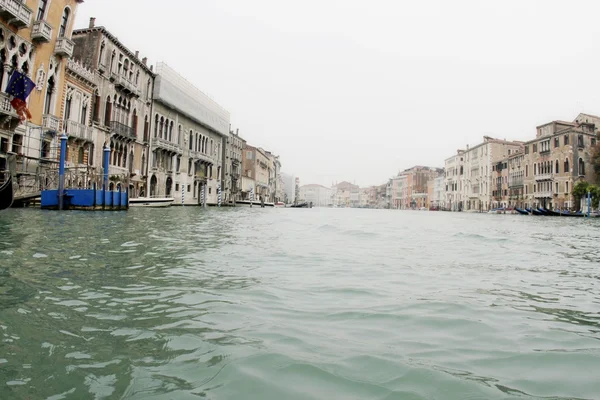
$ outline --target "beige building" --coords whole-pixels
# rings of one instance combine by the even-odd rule
[[[230,130],[229,134],[225,141],[223,161],[224,164],[222,169],[224,185],[223,198],[224,203],[233,203],[234,201],[241,200],[242,186],[241,172],[242,168],[242,154],[243,150],[246,146],[246,142],[243,138],[239,136],[239,130],[234,132]]]
[[[443,201],[441,207],[447,210],[456,211],[461,211],[464,206],[462,195],[463,195],[463,186],[465,150],[457,150],[456,154],[446,159],[444,169],[444,184]]]
[[[525,208],[524,203],[525,198],[524,193],[525,163],[524,152],[525,151],[521,150],[511,154],[508,158],[508,188],[509,192],[508,203],[508,207],[514,207]]]
[[[522,142],[502,140],[484,136],[483,142],[471,148],[467,147],[463,157],[463,176],[459,174],[462,184],[462,191],[461,196],[463,203],[463,210],[470,211],[486,211],[494,207],[494,204],[498,204],[498,201],[494,199],[494,191],[498,189],[495,172],[495,166],[501,161],[506,159],[514,153],[522,149],[523,144]]]
[[[524,180],[524,191],[525,205],[529,207],[536,207],[540,206],[557,209],[579,209],[580,205],[575,203],[572,193],[574,185],[580,181],[595,182],[595,176],[591,160],[591,152],[597,141],[597,127],[600,127],[600,117],[584,114],[580,114],[574,122],[554,121],[537,127],[536,138],[525,143],[524,154],[525,169]]]
[[[104,27],[95,25],[95,18],[91,18],[88,28],[73,31],[74,52],[72,57],[82,66],[95,74],[97,87],[89,104],[88,113],[91,109],[91,123],[95,133],[93,147],[94,164],[101,165],[104,145],[108,145],[111,149],[109,168],[111,183],[119,185],[125,181],[129,182],[130,197],[147,195],[147,166],[149,158],[149,136],[151,120],[152,93],[154,78],[152,68],[148,66],[145,58],[140,60],[138,52],[132,52],[116,37]],[[67,107],[67,97],[62,104]]]
[[[42,169],[55,170],[57,166],[59,139],[59,135],[63,130],[61,118],[65,99],[65,70],[73,53],[72,30],[78,6],[83,0],[30,0],[24,1],[0,1],[0,171],[7,168],[7,155],[12,154],[16,159],[16,171],[18,187],[16,197],[33,194],[26,192],[28,188],[39,193],[39,183],[35,175]],[[36,84],[27,101],[32,117],[25,125],[21,123],[15,111],[10,104],[11,96],[6,93],[8,82],[14,70],[26,74]]]
[[[304,201],[310,203],[315,207],[326,207],[332,205],[332,189],[321,185],[315,184],[309,184],[300,186],[299,193],[300,201]]]
[[[242,179],[242,199],[246,200],[250,199],[250,194],[252,190],[254,194],[254,200],[259,201],[262,197],[265,201],[269,201],[270,192],[269,179],[269,159],[266,153],[263,149],[246,144],[242,152],[242,176],[247,179]]]

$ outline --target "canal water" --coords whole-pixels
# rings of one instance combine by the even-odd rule
[[[444,399],[599,399],[600,391],[600,220],[456,213],[337,209],[209,209],[172,207],[167,209],[132,209],[126,213],[47,212],[31,209],[0,212],[0,399]]]

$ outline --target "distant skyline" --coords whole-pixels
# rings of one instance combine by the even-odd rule
[[[96,17],[96,25],[106,27],[133,52],[137,50],[153,64],[163,60],[231,113],[232,128],[249,142],[281,156],[282,170],[300,178],[302,184],[313,183],[330,186],[332,182],[348,181],[363,186],[381,184],[401,170],[417,165],[438,167],[458,149],[481,142],[484,135],[511,140],[528,140],[535,137],[535,127],[552,120],[572,120],[581,112],[600,115],[600,97],[598,77],[600,25],[594,19],[600,9],[600,2],[544,0],[488,2],[476,0],[427,0],[416,2],[374,1],[308,0],[298,3],[261,0],[178,0],[168,4],[157,0],[88,0],[78,7],[75,29],[88,27],[89,17]]]

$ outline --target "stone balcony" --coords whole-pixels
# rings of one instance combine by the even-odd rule
[[[537,198],[552,198],[553,196],[553,195],[552,191],[539,191],[534,193],[534,197]]]
[[[71,58],[73,54],[74,48],[74,42],[69,39],[65,37],[61,37],[57,39],[55,46],[55,54],[60,57]]]
[[[26,6],[24,1],[20,0],[0,0],[0,16],[8,21],[8,23],[20,29],[21,28],[30,27],[33,12],[30,8]]]
[[[52,38],[52,34],[53,30],[51,26],[47,22],[40,20],[33,22],[31,35],[31,39],[36,42],[48,43]]]
[[[137,138],[137,137],[132,127],[130,127],[117,121],[111,121],[110,124],[112,132],[116,135],[124,138],[130,140],[134,140],[134,142]]]
[[[214,164],[214,160],[209,156],[199,151],[190,150],[189,153],[189,157],[194,159],[195,160],[200,161],[211,164]]]
[[[544,174],[539,174],[535,175],[535,180],[538,181],[549,181],[553,179],[553,174],[551,173],[546,173]]]
[[[57,133],[61,131],[62,124],[61,123],[62,121],[57,117],[53,115],[45,114],[42,119],[42,128],[46,131],[51,131]]]
[[[65,132],[69,137],[73,137],[81,140],[89,142],[93,142],[93,131],[91,127],[82,124],[75,121],[69,120],[65,120],[63,124]]]
[[[175,154],[182,154],[183,152],[181,147],[177,144],[165,139],[157,137],[153,137],[155,138],[152,138],[152,150],[159,149],[163,149]]]
[[[140,95],[140,90],[138,89],[136,84],[130,81],[121,75],[112,72],[111,77],[113,80],[116,87],[121,88],[125,92],[133,95],[137,97],[141,96]]]
[[[3,92],[0,92],[0,118],[3,119],[7,118],[10,123],[19,121],[19,118],[15,110],[10,103],[10,96]]]

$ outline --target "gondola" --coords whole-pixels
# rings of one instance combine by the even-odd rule
[[[547,214],[543,213],[537,209],[531,209],[532,214],[536,216],[544,216]]]
[[[14,197],[12,180],[12,176],[10,174],[7,179],[0,187],[0,211],[8,208],[12,205]]]
[[[515,210],[520,214],[525,215],[529,215],[529,212],[525,210],[518,208],[515,207]]]
[[[573,213],[569,212],[561,212],[560,215],[566,217],[584,217],[587,215],[581,212],[577,212]]]
[[[544,212],[545,210],[547,214],[551,216],[561,216],[561,213],[557,211],[549,210],[551,209],[544,208]]]

